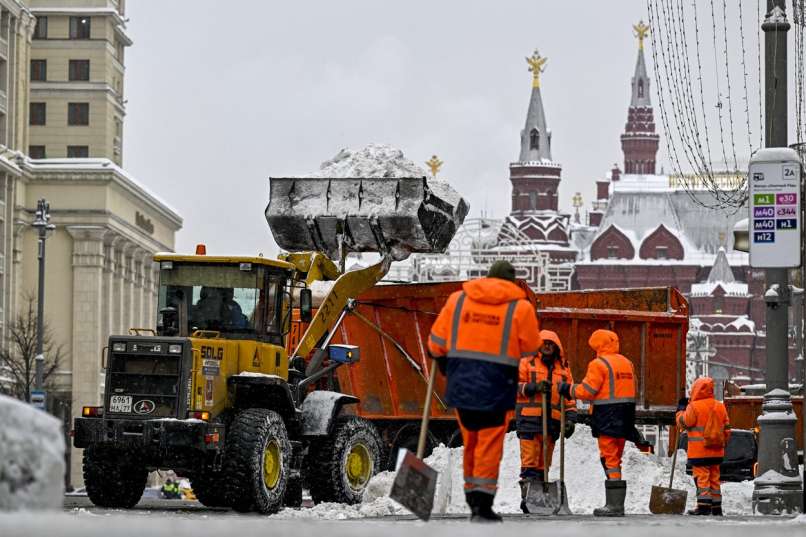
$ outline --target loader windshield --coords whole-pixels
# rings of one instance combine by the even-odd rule
[[[159,300],[160,326],[163,335],[189,335],[198,330],[216,331],[237,336],[250,337],[263,335],[272,336],[280,333],[280,302],[285,279],[282,272],[248,264],[174,263],[160,268]]]

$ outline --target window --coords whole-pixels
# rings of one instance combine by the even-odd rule
[[[69,81],[90,81],[90,64],[89,60],[69,60]]]
[[[89,103],[68,103],[68,125],[83,126],[89,125]]]
[[[70,28],[69,35],[70,39],[90,39],[90,28],[91,18],[83,16],[74,16],[70,18]]]
[[[530,149],[533,150],[539,150],[539,142],[540,144],[539,136],[539,132],[535,129],[533,129],[530,134]]]
[[[37,102],[30,103],[29,125],[46,125],[46,103]]]
[[[668,248],[664,246],[660,246],[656,247],[656,259],[668,259]]]
[[[529,209],[536,210],[538,205],[537,198],[537,192],[531,191],[533,192],[529,192]]]
[[[67,146],[67,158],[88,158],[88,146]]]
[[[30,158],[35,159],[42,159],[46,158],[46,147],[43,145],[30,145],[28,153]]]
[[[36,17],[36,23],[33,35],[33,39],[47,39],[48,29],[48,17]]]
[[[36,60],[31,60],[30,67],[30,81],[47,81],[47,60],[38,59]]]
[[[643,99],[644,95],[644,83],[642,78],[638,83],[638,97]]]
[[[617,259],[618,257],[618,247],[616,246],[608,246],[607,249],[607,255],[608,259]]]

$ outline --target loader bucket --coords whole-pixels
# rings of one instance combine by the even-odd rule
[[[424,177],[404,178],[270,178],[270,199],[265,214],[274,239],[279,246],[288,251],[321,251],[336,260],[342,252],[378,252],[391,255],[395,260],[402,260],[412,253],[441,253],[445,251],[468,212],[468,204],[446,182],[429,181]]]

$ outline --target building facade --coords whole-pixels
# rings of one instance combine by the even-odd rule
[[[9,332],[15,320],[26,313],[29,302],[38,298],[38,231],[32,227],[38,199],[48,199],[54,230],[46,241],[45,319],[54,347],[60,349],[60,365],[46,383],[49,410],[64,420],[66,432],[83,405],[99,405],[103,382],[100,356],[110,334],[126,333],[131,328],[150,328],[156,325],[157,274],[152,259],[154,252],[174,250],[174,236],[183,224],[178,213],[123,169],[124,79],[124,52],[132,42],[126,33],[124,0],[0,0],[0,247],[0,331],[3,346],[14,351]],[[69,455],[68,485],[81,486],[81,451],[71,449]]]

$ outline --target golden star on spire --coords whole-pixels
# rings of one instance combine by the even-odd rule
[[[430,159],[424,163],[430,168],[433,177],[435,177],[439,171],[443,163],[436,155],[432,155],[431,159]]]
[[[646,36],[650,32],[650,27],[641,20],[637,25],[633,25],[634,36],[638,38],[639,42],[639,50],[643,50],[644,46],[643,43]]]
[[[547,61],[547,57],[542,57],[537,49],[536,49],[531,57],[527,57],[526,60],[529,65],[529,71],[533,73],[533,88],[540,88],[540,75],[545,69],[545,65]]]

